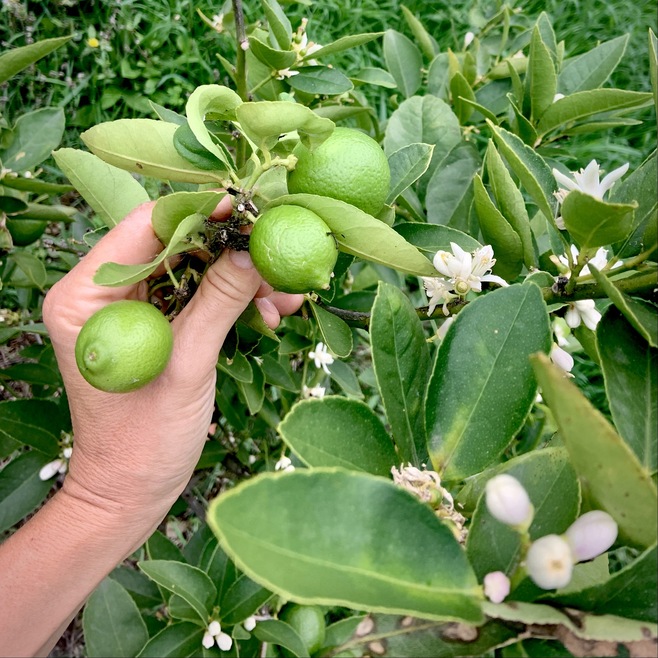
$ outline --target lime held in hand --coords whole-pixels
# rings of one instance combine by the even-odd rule
[[[331,277],[338,253],[336,243],[327,224],[317,215],[309,210],[298,206],[282,205],[266,211],[258,218],[250,235],[249,250],[254,265],[262,277],[276,290],[289,293],[304,293],[317,289],[329,289]]]
[[[101,391],[123,393],[135,390],[154,380],[167,366],[173,347],[173,334],[169,322],[161,312],[145,301],[123,300],[111,303],[93,314],[85,323],[77,339],[75,350],[76,363],[82,375],[93,386]]]
[[[387,158],[377,142],[366,134],[356,129],[337,127],[328,138],[312,151],[300,143],[293,152],[298,158],[295,168],[288,176],[288,189],[291,194],[306,193],[329,197],[349,203],[372,215],[377,215],[382,208],[388,195],[390,186],[390,171]]]

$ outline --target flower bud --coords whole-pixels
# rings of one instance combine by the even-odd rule
[[[528,527],[533,519],[534,509],[526,491],[522,484],[513,476],[505,474],[500,474],[490,479],[486,484],[485,495],[486,504],[489,511],[496,519],[510,526]]]
[[[209,649],[214,645],[214,639],[213,635],[208,632],[205,632],[202,640],[202,644],[204,648]]]
[[[616,539],[618,531],[617,524],[611,516],[605,512],[596,510],[586,513],[580,517],[567,529],[565,536],[571,548],[575,562],[590,560],[605,552],[612,546]]]
[[[230,635],[222,632],[215,638],[218,648],[222,651],[228,651],[232,648],[233,640]]]
[[[531,544],[526,557],[526,567],[528,574],[535,584],[543,589],[557,589],[565,587],[571,580],[574,558],[568,542],[560,536],[551,533],[537,540]]]
[[[249,632],[251,632],[255,627],[257,623],[257,619],[253,616],[251,616],[244,620],[243,625],[244,629]]]
[[[483,582],[485,596],[493,603],[501,603],[506,598],[510,591],[511,585],[509,578],[501,571],[494,571],[496,572],[491,572],[486,575]]]
[[[219,622],[215,620],[210,622],[208,626],[208,633],[210,633],[213,637],[219,635],[221,632],[221,626]]]

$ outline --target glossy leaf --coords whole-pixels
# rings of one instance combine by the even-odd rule
[[[389,89],[393,89],[397,87],[394,79],[389,72],[383,69],[375,67],[365,67],[349,77],[354,83],[370,84],[383,87]]]
[[[387,68],[395,80],[398,88],[406,98],[413,96],[419,88],[421,84],[422,55],[416,45],[406,36],[395,30],[389,29],[384,33],[383,44],[384,57]]]
[[[190,622],[182,622],[169,625],[149,640],[137,656],[141,658],[180,658],[200,655],[203,636],[206,629]]]
[[[577,92],[558,100],[550,106],[542,116],[537,126],[538,132],[543,135],[568,123],[605,112],[618,112],[645,106],[652,101],[652,94],[648,93],[616,89],[602,88]]]
[[[250,36],[248,40],[249,44],[249,48],[257,59],[275,70],[281,70],[286,69],[293,65],[298,60],[296,51],[276,49],[267,44],[254,36]]]
[[[276,619],[270,619],[259,622],[253,632],[253,633],[260,641],[278,645],[285,648],[298,658],[303,658],[308,652],[298,632],[289,624],[283,621]]]
[[[404,293],[389,284],[380,281],[371,314],[370,328],[373,368],[384,408],[399,455],[399,460],[418,466],[427,459],[426,435],[423,408],[423,399],[429,374],[430,358],[428,346],[422,326],[413,306]]]
[[[349,356],[352,350],[353,344],[352,331],[345,321],[311,301],[309,301],[310,308],[316,321],[324,342],[333,354],[340,358],[345,358]]]
[[[242,573],[225,591],[220,601],[221,621],[228,625],[233,625],[241,622],[254,613],[260,608],[272,597],[272,593]]]
[[[395,226],[395,230],[407,241],[415,246],[428,257],[432,259],[438,250],[451,251],[451,242],[456,243],[466,251],[474,251],[482,246],[478,241],[462,231],[447,226],[422,224],[413,222],[406,222]]]
[[[109,578],[113,579],[123,586],[129,593],[140,609],[150,609],[162,605],[163,600],[158,587],[141,572],[133,568],[123,565],[119,565],[109,574]]]
[[[192,606],[203,623],[207,620],[217,595],[215,586],[206,574],[198,568],[177,561],[165,560],[150,560],[140,562],[138,566],[146,575],[160,586],[179,596]]]
[[[409,614],[435,619],[459,619],[476,623],[481,621],[479,589],[462,551],[451,531],[436,518],[430,509],[385,479],[359,473],[327,468],[263,475],[241,484],[212,502],[208,512],[208,522],[228,552],[246,573],[279,595],[300,603],[339,605],[360,609]]]
[[[15,251],[12,255],[12,259],[24,274],[31,285],[42,290],[46,287],[47,281],[47,275],[44,262],[31,253],[22,251]]]
[[[310,59],[318,60],[325,56],[330,55],[350,49],[374,40],[381,36],[384,32],[372,32],[353,35],[346,35],[330,43],[325,45],[309,54],[304,57],[303,61]]]
[[[394,202],[397,197],[423,175],[429,166],[432,156],[434,145],[419,143],[413,143],[399,149],[389,155],[388,160],[391,173],[391,188],[385,203],[390,204]]]
[[[48,158],[53,150],[58,147],[64,134],[65,122],[64,109],[47,107],[23,114],[17,119],[13,129],[13,140],[7,149],[0,152],[3,168],[21,172],[31,170]]]
[[[588,266],[591,273],[613,303],[622,313],[639,334],[654,348],[658,347],[658,324],[657,319],[658,309],[644,301],[632,298],[619,290],[610,279],[590,263]]]
[[[557,185],[550,168],[539,154],[531,148],[523,143],[520,138],[502,128],[494,126],[488,122],[494,135],[494,139],[498,148],[533,200],[548,219],[552,220],[555,216],[557,205],[553,194],[557,189]]]
[[[428,93],[432,94],[442,100],[447,102],[449,98],[449,91],[450,75],[449,58],[448,53],[438,53],[432,60],[428,69],[427,84]]]
[[[94,591],[86,603],[82,619],[84,632],[86,654],[91,658],[108,656],[129,657],[136,656],[148,640],[147,630],[136,604],[126,590],[118,582],[106,577]]]
[[[298,91],[310,94],[317,94],[331,96],[342,94],[351,90],[353,85],[349,78],[336,69],[331,68],[324,66],[306,66],[299,69],[299,74],[289,78],[289,83],[292,88]]]
[[[549,49],[542,39],[539,27],[535,26],[531,37],[528,69],[526,77],[526,96],[530,98],[531,114],[531,119],[536,122],[553,102],[557,87],[557,77],[553,60]]]
[[[354,371],[346,362],[339,360],[335,360],[329,367],[332,380],[337,383],[344,393],[350,398],[363,399],[364,395],[362,391],[356,375]]]
[[[220,201],[226,194],[225,192],[207,191],[205,192],[176,192],[159,198],[156,202],[152,212],[152,225],[157,236],[164,245],[169,244],[179,225],[184,219],[196,213],[206,216],[210,215]]]
[[[452,103],[455,113],[459,120],[460,124],[464,125],[468,120],[474,111],[474,107],[469,103],[464,101],[475,102],[475,95],[469,83],[461,72],[457,70],[450,80],[450,94],[452,98]]]
[[[618,524],[621,537],[635,545],[647,547],[655,543],[656,535],[657,513],[656,488],[650,477],[626,443],[622,440],[608,422],[564,375],[563,371],[552,365],[546,356],[538,355],[533,358],[533,364],[543,395],[553,414],[565,446],[569,452],[571,461],[581,481],[587,484],[587,493],[598,506],[609,513]],[[587,435],[587,442],[581,439]]]
[[[399,460],[387,431],[373,411],[362,401],[334,396],[327,396],[321,399],[302,400],[294,405],[277,429],[285,441],[302,462],[311,467],[338,466],[351,470],[387,476]]]
[[[52,480],[42,481],[39,477],[39,470],[53,459],[52,457],[36,451],[28,451],[17,456],[0,471],[0,533],[8,529],[30,513],[45,499],[53,484]]]
[[[655,34],[651,28],[649,29],[650,77],[653,91],[654,103],[658,107],[658,40]]]
[[[651,347],[614,306],[608,309],[597,326],[596,337],[611,413],[617,430],[632,449],[646,469],[652,473],[658,467],[656,428],[658,424],[658,350]]]
[[[59,427],[53,421],[59,414],[57,405],[51,401],[35,399],[22,399],[18,400],[0,402],[0,436],[32,447],[54,459],[59,452],[58,441]]]
[[[173,144],[174,134],[178,127],[176,124],[148,119],[121,119],[116,121],[101,123],[82,133],[81,138],[90,151],[108,163],[130,172],[137,173],[164,180],[195,183],[222,183],[217,173],[196,168],[178,154]]]
[[[566,96],[579,92],[597,88],[603,85],[614,71],[624,55],[629,38],[627,34],[601,44],[582,54],[565,61],[558,77],[558,91]]]
[[[290,49],[292,38],[292,28],[289,20],[277,0],[261,0],[261,5],[265,13],[270,30],[274,36],[280,48],[285,49]]]
[[[393,268],[403,272],[420,276],[437,276],[433,267],[417,249],[405,241],[401,236],[388,226],[370,215],[347,203],[327,197],[307,194],[296,194],[281,197],[273,201],[268,207],[289,204],[305,207],[319,215],[330,228],[340,248],[343,252]]]
[[[550,534],[562,534],[578,516],[580,505],[580,486],[566,450],[562,448],[547,448],[522,455],[483,472],[467,484],[469,490],[460,492],[459,502],[463,498],[470,509],[474,499],[478,501],[472,518],[466,547],[469,560],[480,580],[489,572],[501,570],[511,577],[522,557],[522,542],[520,534],[494,518],[485,504],[484,489],[488,480],[498,474],[505,473],[516,478],[526,490],[535,510],[533,521],[529,529],[531,540]]]
[[[5,82],[24,69],[35,62],[44,57],[69,41],[72,36],[65,36],[56,38],[44,39],[28,45],[12,49],[5,52],[0,56],[0,84]]]
[[[69,148],[62,148],[52,154],[58,166],[93,210],[110,229],[124,219],[127,214],[138,206],[149,201],[149,195],[139,182],[128,172],[108,164],[93,154],[80,150]]]
[[[495,462],[522,426],[535,398],[536,384],[528,357],[535,352],[548,352],[552,341],[548,315],[539,287],[515,285],[494,291],[473,301],[457,315],[451,329],[441,344],[427,392],[426,409],[429,451],[434,468],[448,480],[458,480],[478,472]]]
[[[311,149],[323,142],[333,131],[334,125],[332,121],[318,116],[310,109],[300,104],[281,101],[262,101],[248,103],[241,105],[236,112],[242,130],[251,140],[262,148],[269,150],[276,145],[280,136],[293,131],[298,131],[302,143]]]
[[[224,352],[220,352],[217,363],[217,368],[221,370],[239,382],[248,383],[252,383],[254,379],[252,363],[245,355],[238,351],[230,359]]]
[[[638,203],[622,204],[606,202],[578,190],[572,190],[566,196],[562,205],[562,215],[566,228],[577,244],[582,248],[599,247],[623,240],[630,234],[634,224],[635,211]]]

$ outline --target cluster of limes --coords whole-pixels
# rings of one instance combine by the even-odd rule
[[[173,336],[170,324],[161,312],[147,302],[127,301],[113,302],[92,315],[81,330],[75,348],[76,362],[83,377],[93,386],[104,391],[126,393],[142,387],[160,375],[168,363],[173,347]],[[256,221],[250,239],[250,253],[255,266],[263,278],[277,290],[292,293],[302,293],[329,287],[338,252],[336,242],[329,227],[317,214],[303,207],[294,205],[280,205],[265,211]],[[390,172],[386,156],[374,140],[358,130],[337,127],[330,137],[312,151],[300,143],[294,152],[297,159],[296,168],[289,174],[288,187],[291,194],[304,193],[329,197],[349,203],[372,215],[377,214],[383,206],[390,186]]]

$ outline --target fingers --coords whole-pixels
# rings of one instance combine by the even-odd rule
[[[217,221],[223,221],[227,219],[231,216],[232,212],[232,203],[230,195],[227,195],[222,198],[217,206],[214,211],[210,214],[209,219]]]

